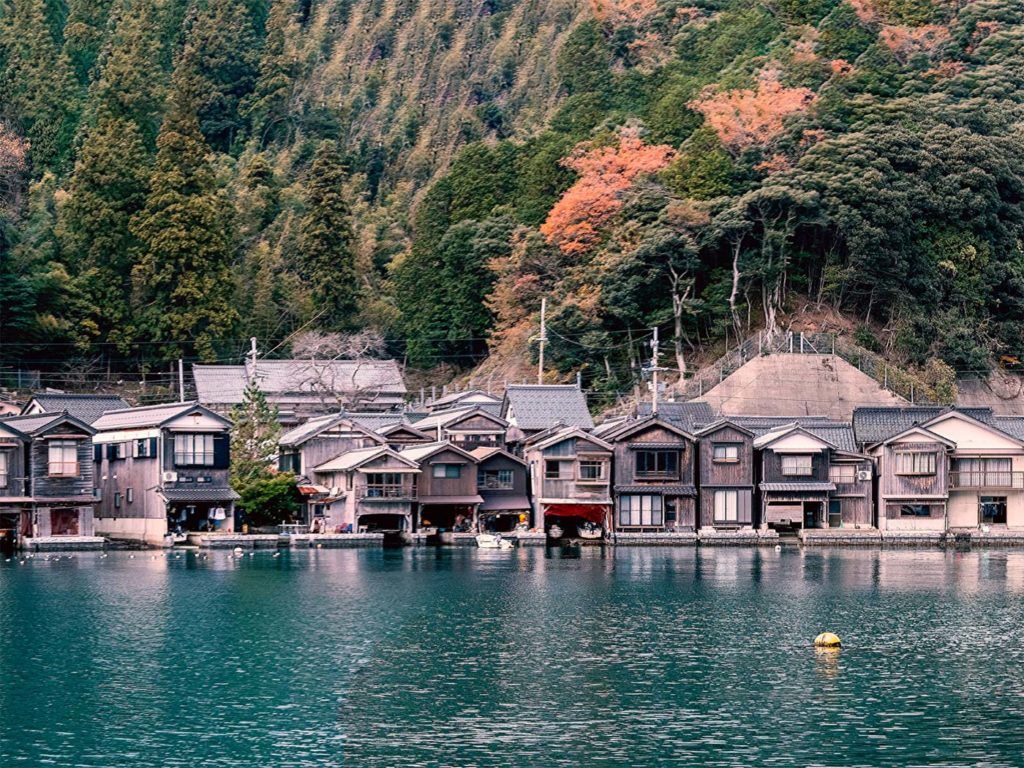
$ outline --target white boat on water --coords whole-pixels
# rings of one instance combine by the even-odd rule
[[[578,526],[578,534],[581,539],[597,539],[601,538],[603,531],[601,526],[589,521],[585,521]]]
[[[512,549],[514,545],[512,541],[505,539],[499,534],[482,533],[476,536],[476,541],[479,548],[486,549],[498,549],[507,550]]]
[[[557,539],[561,538],[563,534],[563,530],[560,526],[556,524],[552,524],[548,529],[548,536],[553,539]]]

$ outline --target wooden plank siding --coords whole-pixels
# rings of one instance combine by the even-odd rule
[[[443,449],[420,463],[422,471],[418,479],[418,496],[421,501],[427,501],[431,497],[458,496],[472,496],[477,494],[476,463],[461,453],[450,449]],[[459,478],[441,478],[433,477],[433,467],[439,464],[457,464],[462,467]]]
[[[879,468],[880,472],[879,485],[881,496],[886,498],[945,497],[948,493],[948,481],[949,461],[947,457],[947,448],[944,444],[936,442],[917,442],[913,443],[896,443],[883,446]],[[896,454],[909,452],[928,453],[936,453],[936,471],[934,475],[908,475],[898,474]]]
[[[762,453],[762,467],[761,482],[829,482],[829,472],[830,456],[827,450],[817,453],[802,454],[786,453],[777,453],[770,449],[765,449]],[[808,475],[787,475],[782,473],[782,457],[786,455],[810,455],[812,459],[812,472]]]
[[[719,428],[701,435],[699,443],[699,527],[714,527],[716,522],[720,525],[730,525],[728,521],[715,521],[715,492],[719,490],[737,490],[738,520],[731,525],[749,525],[753,524],[755,470],[756,466],[752,435],[739,430],[728,424],[724,424]],[[733,462],[713,461],[715,445],[737,445],[737,460]]]
[[[694,529],[696,501],[694,494],[679,493],[678,486],[695,486],[696,474],[695,470],[697,447],[694,442],[654,422],[643,430],[627,432],[621,438],[613,439],[613,472],[615,496],[615,512],[612,523],[617,530],[642,529],[665,530]],[[662,499],[662,523],[658,525],[623,524],[620,518],[621,497],[625,495],[658,496]],[[671,451],[677,454],[677,471],[672,474],[653,476],[638,473],[638,455],[646,451]],[[674,507],[674,520],[669,517],[670,507]]]

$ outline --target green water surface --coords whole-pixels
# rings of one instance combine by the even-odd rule
[[[266,766],[897,766],[1024,766],[1024,552],[806,550],[794,549],[617,549],[482,551],[474,549],[320,550],[234,557],[229,553],[110,553],[0,561],[0,767],[19,766]],[[839,633],[846,646],[839,654],[814,652],[810,640],[825,629]]]

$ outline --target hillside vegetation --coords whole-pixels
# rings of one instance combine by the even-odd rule
[[[857,317],[856,340],[938,380],[960,373],[1019,367],[1024,300],[1024,87],[1024,6],[1014,0],[560,0],[552,2],[416,0],[0,0],[0,348],[4,365],[161,368],[173,358],[234,359],[250,334],[281,353],[296,329],[377,333],[383,350],[421,368],[467,369],[485,359],[532,355],[540,299],[549,298],[549,363],[556,372],[582,370],[590,387],[610,393],[628,389],[647,356],[646,329],[658,325],[673,367],[684,371],[703,347],[781,326],[797,298]]]

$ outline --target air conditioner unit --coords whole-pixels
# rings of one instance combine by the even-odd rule
[[[177,472],[173,471],[166,471],[162,473],[162,482],[175,482],[178,480],[178,476]]]
[[[344,493],[343,488],[339,487],[329,487],[329,495],[333,497],[341,497]]]
[[[870,470],[859,470],[856,476],[858,481],[870,481],[872,478],[872,474]]]

